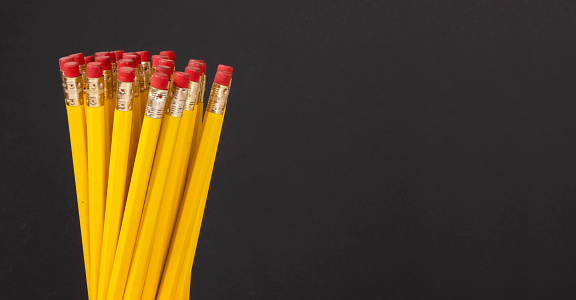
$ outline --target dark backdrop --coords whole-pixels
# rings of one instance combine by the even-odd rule
[[[234,79],[192,276],[193,299],[574,299],[576,295],[576,95],[576,5],[566,1],[293,1],[249,3],[245,1],[162,2],[136,3],[118,2],[4,1],[0,4],[2,32],[1,177],[0,234],[0,291],[2,299],[86,299],[85,282],[67,123],[58,70],[58,58],[71,53],[110,50],[175,50],[177,69],[182,70],[189,58],[206,59],[210,84],[218,63],[234,66]]]

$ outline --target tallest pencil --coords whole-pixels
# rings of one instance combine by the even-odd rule
[[[63,73],[66,109],[68,117],[69,130],[75,180],[81,232],[87,285],[88,293],[90,298],[94,299],[91,295],[92,292],[90,275],[91,271],[90,264],[89,214],[88,179],[86,123],[85,119],[83,87],[78,64],[70,59],[63,58],[61,61],[61,69]]]

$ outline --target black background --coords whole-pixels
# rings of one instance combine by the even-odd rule
[[[209,84],[219,63],[234,66],[234,78],[192,276],[192,299],[574,299],[576,295],[576,90],[576,5],[563,1],[298,1],[274,2],[119,2],[7,1],[1,2],[2,84],[1,116],[0,299],[86,299],[82,252],[67,123],[58,70],[58,58],[72,53],[122,49],[129,51],[175,50],[177,69],[182,70],[190,57],[207,60]]]

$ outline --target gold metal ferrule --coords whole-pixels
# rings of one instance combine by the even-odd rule
[[[144,73],[142,64],[136,66],[136,70],[135,71],[136,77],[138,77],[138,81],[139,91],[141,93],[145,91]]]
[[[66,87],[66,106],[78,106],[83,105],[84,101],[84,95],[83,88],[82,75],[77,77],[69,78],[65,77]]]
[[[113,75],[112,70],[103,70],[104,90],[104,96],[106,100],[114,98],[113,97],[114,88],[113,83]]]
[[[141,62],[141,64],[143,75],[143,79],[144,89],[147,90],[150,88],[151,79],[152,75],[152,70],[150,62]]]
[[[98,78],[87,78],[87,103],[88,107],[100,107],[104,105],[104,77],[100,77]]]
[[[184,106],[184,110],[191,111],[193,111],[195,106],[197,103],[199,96],[200,87],[200,83],[198,82],[190,81],[188,88],[188,93]]]
[[[156,119],[160,119],[162,116],[167,99],[168,94],[168,90],[162,90],[151,87],[149,91],[149,95],[145,115],[148,117]]]
[[[227,86],[217,84],[213,83],[210,94],[207,106],[206,111],[217,114],[222,115],[226,106],[229,92],[229,87]]]
[[[116,109],[120,111],[132,111],[133,109],[134,87],[133,89],[134,83],[132,82],[124,82],[118,81],[118,89],[116,95]]]
[[[113,90],[116,90],[117,88],[117,64],[115,63],[111,63],[112,76]]]
[[[66,81],[63,71],[60,71],[62,84],[63,92],[64,97],[67,98],[66,83]]]
[[[206,74],[203,74],[201,78],[200,97],[199,101],[202,103],[204,103],[204,99],[206,84]]]
[[[174,97],[170,103],[170,104],[167,110],[166,109],[166,114],[171,116],[174,117],[182,117],[183,109],[184,111],[184,106],[188,96],[189,90],[188,88],[183,88],[175,87]]]
[[[85,93],[86,91],[87,85],[86,68],[86,64],[81,64],[83,65],[79,65],[79,71],[80,71],[83,84],[83,89]]]

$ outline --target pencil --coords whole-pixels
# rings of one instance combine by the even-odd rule
[[[138,141],[140,134],[140,128],[136,128],[138,127],[135,120],[134,120],[136,115],[137,117],[139,110],[140,94],[139,90],[138,73],[136,67],[136,63],[134,59],[121,59],[117,61],[118,68],[127,67],[134,68],[135,72],[134,77],[134,82],[132,86],[133,99],[132,103],[133,115],[131,127],[130,143],[128,171],[127,181],[126,184],[128,185],[130,181],[132,175],[135,158],[138,145]]]
[[[104,88],[105,125],[104,123],[105,131],[105,162],[106,166],[109,166],[110,161],[111,141],[112,137],[113,121],[113,116],[115,105],[114,96],[115,94],[113,89],[112,76],[110,57],[106,55],[101,55],[97,56],[95,53],[95,60],[102,64],[103,80]],[[108,173],[106,173],[106,182],[108,182]]]
[[[62,77],[64,81],[66,110],[67,112],[74,172],[80,225],[85,268],[85,272],[88,294],[90,297],[92,291],[91,284],[89,223],[88,170],[86,124],[84,108],[84,100],[81,76],[79,70],[79,65],[73,61],[72,57],[60,58],[60,66],[62,73]]]
[[[105,300],[110,280],[111,271],[113,266],[117,243],[122,221],[127,190],[128,190],[127,181],[129,163],[128,161],[129,157],[133,111],[132,103],[133,101],[134,69],[129,67],[121,67],[120,70],[116,105],[115,110],[114,122],[111,151],[111,157],[109,171],[109,178],[107,192],[107,201],[105,217],[101,265],[100,270],[100,276],[97,295],[99,300]]]
[[[141,98],[142,108],[145,108],[147,103],[151,77],[152,76],[151,69],[151,64],[149,55],[148,51],[139,51],[135,53],[139,53],[141,60],[141,65],[143,84],[143,89],[141,94]],[[145,113],[145,109],[141,109],[140,122],[142,122]]]
[[[86,103],[86,68],[85,61],[83,53],[75,53],[77,54],[72,54],[71,57],[73,57],[74,61],[78,63],[79,64],[79,68],[82,80],[83,87],[83,91],[84,103]],[[85,112],[86,114],[86,111],[87,105],[84,105]]]
[[[124,213],[109,286],[106,299],[111,300],[122,299],[137,237],[139,227],[149,179],[153,162],[165,104],[166,104],[168,79],[166,75],[159,73],[155,73],[152,78],[151,86],[149,94],[149,98],[144,119],[133,171]]]
[[[188,67],[184,71],[190,75],[188,96],[185,103],[175,149],[169,172],[163,197],[163,203],[159,213],[157,229],[143,290],[141,300],[155,300],[158,285],[170,243],[184,187],[188,164],[193,146],[196,123],[196,117],[197,103],[199,95],[199,78],[201,74],[200,69]]]
[[[153,244],[157,242],[155,238],[159,212],[166,203],[163,197],[168,177],[180,126],[185,102],[187,97],[190,78],[189,74],[182,72],[174,72],[174,79],[175,95],[163,118],[158,144],[154,160],[151,179],[148,188],[145,206],[139,229],[137,242],[131,264],[126,288],[124,295],[124,299],[135,299],[140,300],[146,276]]]
[[[101,63],[92,62],[87,65],[87,112],[86,119],[88,144],[89,196],[90,228],[91,277],[92,285],[95,289],[98,285],[99,273],[105,210],[107,169],[105,152],[106,140],[105,127],[104,82]]]
[[[193,228],[201,200],[203,190],[210,167],[210,163],[217,143],[218,131],[221,127],[223,119],[223,114],[228,94],[228,87],[230,79],[229,73],[218,71],[212,88],[203,124],[202,133],[199,143],[197,152],[193,160],[193,167],[191,170],[191,175],[187,180],[183,201],[181,205],[180,214],[173,236],[158,292],[157,299],[162,300],[174,299],[176,292],[178,281],[181,275],[186,254],[192,235]]]

